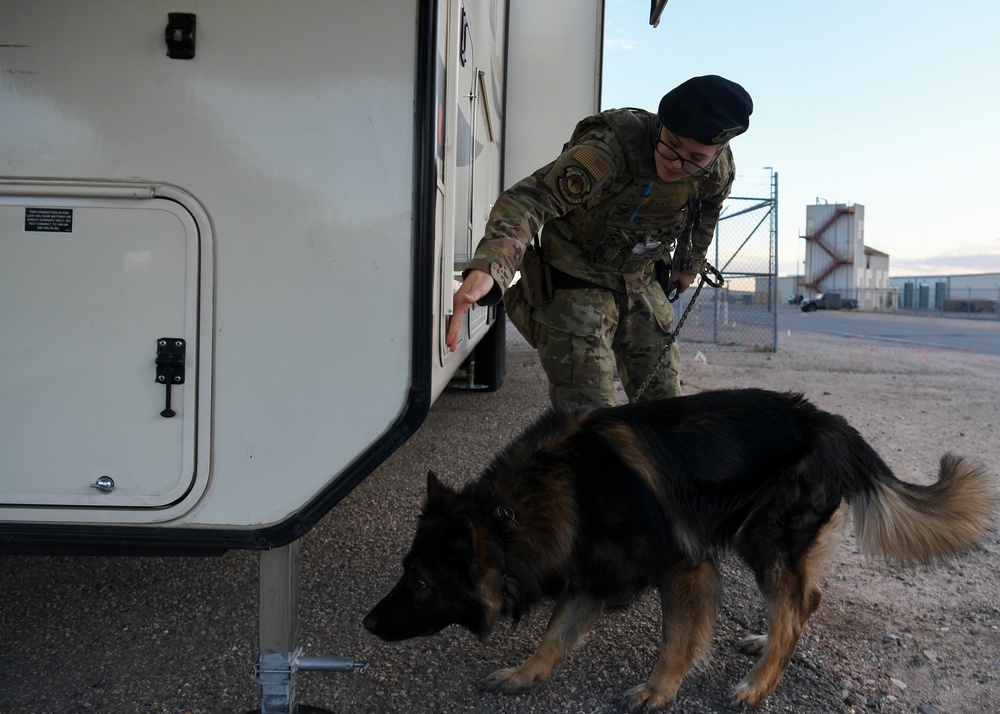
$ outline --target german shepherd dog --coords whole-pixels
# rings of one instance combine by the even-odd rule
[[[555,598],[554,612],[536,652],[519,665],[489,675],[486,686],[508,693],[521,692],[546,679],[600,617],[605,606],[625,604],[651,585],[658,589],[662,606],[662,639],[657,662],[647,682],[626,692],[628,710],[660,709],[671,703],[686,672],[709,655],[720,585],[717,564],[721,552],[733,550],[751,567],[767,605],[767,634],[746,638],[740,646],[760,659],[730,693],[732,704],[756,707],[773,691],[789,662],[806,622],[819,606],[821,567],[840,527],[842,504],[850,504],[861,550],[903,564],[930,563],[970,547],[986,528],[994,506],[986,470],[952,454],[943,455],[937,482],[927,487],[902,482],[844,418],[822,411],[799,395],[749,389],[715,391],[658,401],[589,410],[550,410],[497,455],[479,478],[456,493],[429,472],[426,502],[399,582],[364,619],[365,628],[388,642],[435,633],[456,623],[485,638],[501,614],[518,618],[543,597]]]

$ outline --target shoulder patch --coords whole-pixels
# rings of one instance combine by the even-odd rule
[[[560,192],[565,200],[572,204],[581,204],[591,189],[591,178],[587,171],[580,167],[575,165],[571,165],[566,167],[562,174],[558,178],[558,185]]]
[[[607,172],[609,167],[606,161],[595,151],[587,146],[580,146],[575,153],[575,158],[590,174],[594,179],[599,182]]]

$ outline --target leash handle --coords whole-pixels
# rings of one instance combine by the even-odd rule
[[[680,284],[675,282],[671,284],[667,293],[666,294],[667,300],[671,303],[675,303],[679,299],[680,295]]]
[[[711,264],[706,262],[705,269],[701,272],[701,277],[707,285],[713,288],[719,288],[723,286],[725,282],[724,278],[721,272]],[[709,277],[709,273],[713,275],[714,279]]]
[[[699,290],[701,285],[705,284],[713,288],[719,288],[723,286],[725,282],[724,278],[720,271],[710,264],[706,262],[706,266],[699,276],[701,281],[698,287]],[[665,295],[670,303],[674,303],[679,299],[681,292],[679,283],[673,283]],[[709,277],[710,272],[713,277]]]

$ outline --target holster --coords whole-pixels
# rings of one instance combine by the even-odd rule
[[[661,287],[665,295],[669,293],[670,287],[671,265],[670,258],[668,255],[666,259],[661,259],[656,261],[653,271],[654,279]]]
[[[544,253],[536,238],[536,244],[527,248],[520,267],[521,279],[524,284],[524,293],[528,304],[532,307],[538,307],[551,303],[553,296],[553,288],[550,267],[544,260]]]

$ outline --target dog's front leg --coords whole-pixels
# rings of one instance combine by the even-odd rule
[[[719,586],[717,567],[713,561],[707,560],[696,564],[689,561],[673,569],[664,575],[659,584],[662,609],[662,637],[658,660],[647,682],[628,691],[625,696],[629,710],[633,712],[662,709],[674,700],[681,681],[693,664],[705,661],[709,654],[714,626]]]
[[[506,694],[518,693],[530,689],[538,682],[547,679],[555,668],[567,657],[569,653],[584,637],[603,612],[603,600],[586,595],[563,596],[557,603],[547,628],[536,651],[519,666],[498,670],[486,678],[485,684],[488,688],[497,689]]]

